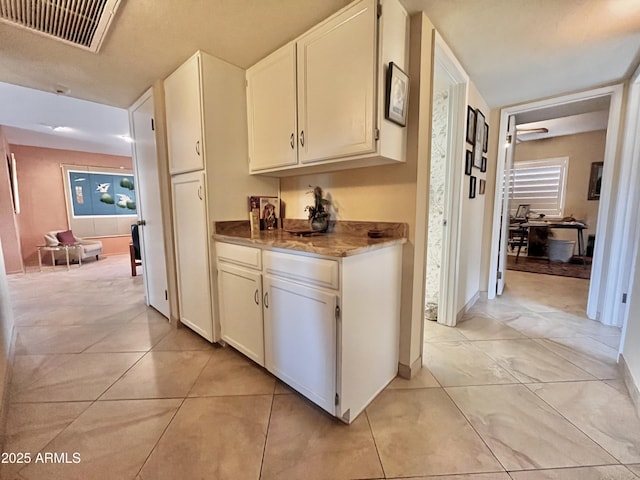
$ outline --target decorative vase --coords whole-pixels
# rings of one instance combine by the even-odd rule
[[[329,225],[329,219],[326,215],[321,217],[315,218],[311,220],[311,226],[314,231],[320,232],[324,232],[328,229]]]

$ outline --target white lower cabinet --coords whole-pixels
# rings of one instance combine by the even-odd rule
[[[218,273],[219,304],[221,323],[221,336],[224,341],[231,345],[261,366],[265,366],[263,323],[262,314],[262,282],[260,273],[236,267],[220,262]]]
[[[265,275],[263,279],[264,293],[265,367],[276,376],[321,407],[335,415],[336,373],[336,318],[337,296],[335,292],[328,292]]]
[[[275,251],[219,242],[216,246],[218,266],[220,316],[223,339],[329,413],[350,424],[389,382],[397,375],[398,357],[402,245],[397,244],[347,257],[329,258],[290,251]]]

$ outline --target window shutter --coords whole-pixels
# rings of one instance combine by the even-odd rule
[[[507,174],[508,188],[511,215],[515,215],[519,204],[530,204],[530,210],[551,217],[562,217],[563,215],[568,164],[568,157],[514,162],[513,167]]]

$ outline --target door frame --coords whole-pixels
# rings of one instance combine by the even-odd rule
[[[605,267],[605,256],[610,256],[611,248],[605,247],[621,242],[622,226],[617,226],[609,219],[617,216],[618,210],[613,198],[614,176],[618,166],[617,156],[618,138],[620,129],[623,91],[623,84],[609,86],[505,108],[501,110],[499,141],[507,138],[507,122],[509,116],[555,106],[563,105],[579,101],[609,96],[611,98],[605,147],[602,190],[598,213],[596,237],[587,309],[587,316],[595,320],[600,312],[613,305],[612,295],[605,295],[602,277],[606,274],[608,279],[619,274],[619,267],[615,265],[603,274]],[[505,173],[503,162],[497,162],[496,177],[496,191],[495,195],[490,264],[488,292],[488,299],[495,299],[497,292],[498,254],[501,244],[505,249],[506,239],[500,239],[500,219],[501,195]],[[629,162],[624,158],[620,158],[621,163]]]

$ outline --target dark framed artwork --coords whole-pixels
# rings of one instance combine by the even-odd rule
[[[480,169],[482,164],[482,156],[483,152],[482,150],[483,146],[484,134],[485,118],[481,111],[478,108],[476,111],[476,118],[475,135],[473,163],[474,167]]]
[[[488,152],[488,141],[489,131],[489,127],[487,123],[485,123],[484,128],[483,150],[484,154]]]
[[[476,113],[475,109],[468,105],[467,110],[467,114],[466,137],[466,142],[472,144],[474,143],[475,137]]]
[[[479,184],[478,191],[479,195],[485,195],[486,184],[486,180],[482,179],[479,180]]]
[[[390,62],[387,72],[386,85],[386,103],[385,118],[401,126],[406,126],[408,109],[409,81],[409,76],[393,62]]]
[[[469,198],[475,198],[476,196],[476,185],[477,179],[475,176],[471,176],[470,179],[470,183]]]
[[[465,174],[467,175],[471,175],[472,171],[473,159],[472,155],[473,155],[471,150],[466,150],[465,159]]]
[[[482,158],[480,170],[482,171],[480,172],[486,172],[487,166],[487,157],[485,157],[483,156]]]
[[[599,200],[600,198],[601,187],[603,170],[603,162],[593,162],[591,165],[591,170],[589,183],[588,196],[588,200]]]

